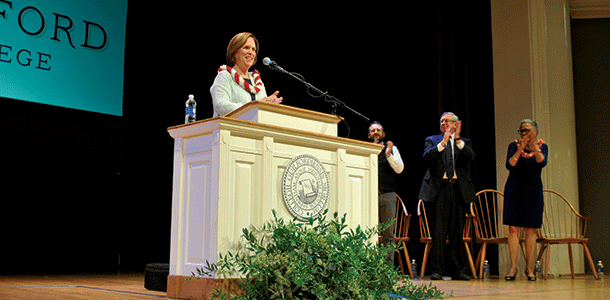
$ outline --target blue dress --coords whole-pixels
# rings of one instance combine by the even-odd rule
[[[504,192],[504,207],[503,224],[508,225],[530,228],[541,228],[544,207],[543,196],[543,187],[541,179],[541,170],[546,166],[548,159],[548,146],[543,143],[539,146],[545,158],[543,162],[537,164],[535,156],[528,158],[521,156],[515,166],[510,166],[510,160],[517,151],[517,145],[516,141],[509,144],[506,163],[506,167],[509,171],[509,176],[506,182]],[[532,153],[524,150],[524,153]]]

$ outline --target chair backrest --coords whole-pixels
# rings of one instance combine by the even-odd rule
[[[417,210],[419,218],[420,230],[420,237],[423,238],[431,238],[430,232],[430,228],[429,226],[425,208],[424,201],[420,199],[418,203],[418,206]]]
[[[490,239],[493,238],[504,238],[508,236],[508,226],[503,225],[503,207],[504,197],[503,193],[496,190],[487,189],[476,193],[477,201],[473,202],[470,207],[472,215],[475,221],[475,234],[476,238]]]
[[[568,238],[581,239],[586,237],[587,224],[589,217],[585,217],[580,214],[576,210],[564,196],[552,190],[545,189],[543,192],[544,194],[544,203],[543,224],[540,233],[543,238],[554,239],[566,239]]]
[[[408,237],[409,226],[411,214],[410,216],[402,199],[396,194],[397,200],[397,212],[395,232],[395,236],[398,238],[404,238]]]

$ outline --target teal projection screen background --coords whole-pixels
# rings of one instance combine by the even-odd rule
[[[3,97],[120,116],[122,115],[125,33],[127,13],[127,0],[0,0],[0,96]]]

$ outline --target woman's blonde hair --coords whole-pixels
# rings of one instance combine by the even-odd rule
[[[249,38],[252,37],[255,43],[256,48],[255,51],[256,54],[253,62],[253,66],[257,62],[259,47],[259,43],[256,37],[252,33],[248,32],[242,32],[237,34],[232,38],[227,47],[226,55],[226,59],[229,66],[234,66],[236,62],[235,61],[235,54],[238,50],[242,48]]]

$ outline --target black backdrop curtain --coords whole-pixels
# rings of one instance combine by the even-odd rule
[[[462,135],[472,140],[476,157],[475,161],[471,165],[471,174],[476,190],[503,188],[503,183],[496,184],[495,130],[494,121],[493,70],[490,1],[450,0],[437,0],[437,4],[438,72],[438,111],[439,119],[442,112],[451,111],[458,115],[462,121]],[[496,273],[497,248],[489,250],[488,258],[492,267],[492,273]],[[418,249],[414,244],[411,249]],[[411,226],[419,226],[416,222]],[[473,256],[477,253],[475,249]]]
[[[451,111],[457,114],[463,122],[462,135],[468,137],[473,141],[476,157],[475,161],[471,166],[471,174],[478,190],[489,188],[496,188],[495,175],[495,139],[492,54],[490,1],[446,0],[437,0],[438,60],[438,107],[439,119],[442,112]]]

